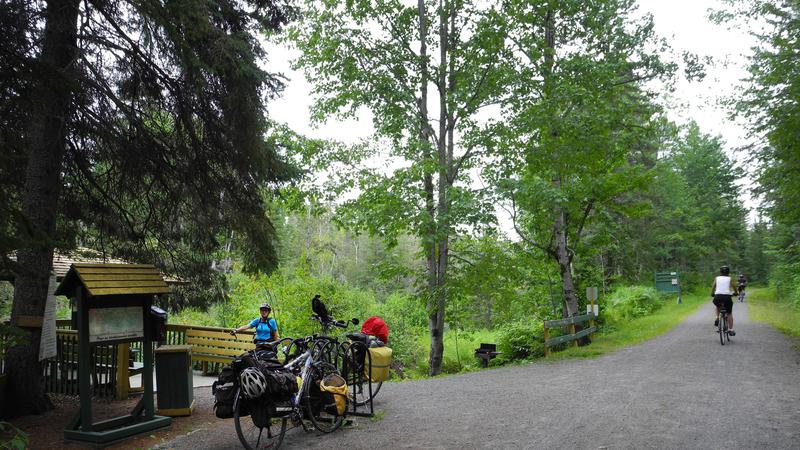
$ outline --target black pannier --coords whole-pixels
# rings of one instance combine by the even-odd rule
[[[290,399],[292,394],[297,393],[299,389],[296,376],[289,370],[284,368],[278,363],[277,367],[274,366],[262,365],[262,370],[267,381],[267,396],[276,403]]]
[[[219,418],[232,418],[234,414],[234,409],[235,397],[237,390],[237,378],[234,371],[231,367],[227,366],[222,369],[217,381],[212,384],[212,393],[214,397],[214,409],[215,415]]]

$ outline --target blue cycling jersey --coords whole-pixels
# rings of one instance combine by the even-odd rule
[[[255,339],[257,340],[270,341],[277,330],[277,326],[276,321],[272,318],[268,318],[265,323],[261,318],[257,318],[250,322],[250,327],[256,327],[256,334]]]

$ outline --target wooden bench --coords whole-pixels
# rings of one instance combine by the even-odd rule
[[[208,373],[208,363],[229,364],[238,356],[248,350],[251,350],[255,348],[253,341],[254,332],[238,332],[235,336],[231,335],[228,331],[216,329],[190,328],[186,330],[186,344],[192,346],[192,360],[202,362],[202,368],[204,373]]]

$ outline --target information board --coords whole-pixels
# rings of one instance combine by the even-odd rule
[[[656,272],[654,276],[654,281],[655,289],[660,292],[664,292],[668,293],[673,292],[680,293],[680,283],[678,274],[676,271],[664,272]]]
[[[141,306],[128,307],[92,308],[88,310],[89,336],[89,343],[97,343],[141,339],[144,335],[143,311]]]

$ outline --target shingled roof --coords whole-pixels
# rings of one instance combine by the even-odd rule
[[[105,253],[85,247],[80,247],[68,253],[63,253],[55,252],[53,258],[53,270],[59,282],[63,279],[73,264],[129,264],[130,262],[125,260],[108,257]],[[170,284],[181,284],[186,282],[177,277],[161,274],[166,282]],[[0,274],[0,280],[10,280],[14,278],[12,274],[4,272]],[[10,259],[16,261],[16,255],[9,255]]]
[[[89,296],[166,294],[172,292],[156,267],[152,265],[136,264],[100,264],[78,263],[73,264],[56,291],[56,295],[69,295],[74,292],[74,287],[80,282],[85,288]]]

